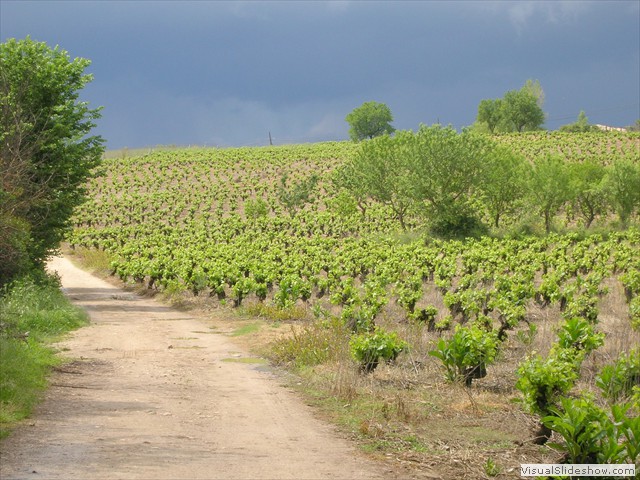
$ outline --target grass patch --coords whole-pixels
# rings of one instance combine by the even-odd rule
[[[112,270],[111,265],[112,258],[108,253],[103,250],[83,247],[76,247],[73,249],[69,249],[69,252],[81,262],[84,269],[100,275],[110,275]]]
[[[261,327],[261,323],[249,323],[251,324],[244,325],[234,330],[230,335],[233,336],[241,336],[250,334],[259,331]]]
[[[230,363],[255,364],[264,364],[269,363],[265,359],[257,357],[239,357],[235,358],[225,358],[220,361]]]
[[[81,310],[73,306],[60,292],[58,282],[56,278],[43,276],[37,279],[29,278],[19,280],[6,287],[0,294],[0,438],[6,437],[17,422],[29,416],[33,408],[42,397],[42,393],[47,386],[47,376],[53,366],[59,365],[62,361],[55,351],[49,344],[61,335],[86,323],[86,314]]]

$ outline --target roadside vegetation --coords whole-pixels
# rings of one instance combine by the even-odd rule
[[[0,437],[6,436],[19,420],[26,418],[41,398],[51,369],[61,361],[49,343],[84,323],[86,317],[71,305],[60,292],[58,280],[45,273],[44,267],[48,258],[57,251],[61,240],[70,226],[70,218],[74,208],[84,200],[84,184],[100,161],[103,149],[101,137],[90,135],[94,120],[99,117],[99,109],[91,109],[79,99],[79,92],[93,78],[83,72],[91,62],[81,58],[71,59],[66,51],[27,38],[23,40],[11,39],[0,45],[0,353]]]
[[[59,284],[54,277],[41,275],[38,279],[27,277],[15,281],[3,290],[0,300],[0,438],[7,436],[15,425],[21,420],[28,417],[35,405],[39,402],[48,383],[47,377],[51,369],[59,365],[63,361],[51,343],[64,334],[86,323],[86,313],[72,306],[60,291]]]

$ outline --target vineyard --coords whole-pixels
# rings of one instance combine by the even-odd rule
[[[565,233],[502,235],[446,240],[427,235],[419,217],[408,218],[409,232],[399,226],[389,205],[352,196],[334,179],[341,166],[358,151],[358,143],[335,142],[318,144],[252,148],[162,150],[139,156],[105,159],[99,175],[88,185],[89,201],[77,209],[68,241],[72,249],[102,251],[109,258],[111,273],[123,281],[151,290],[203,299],[211,306],[279,316],[291,324],[291,332],[274,343],[268,353],[273,362],[298,368],[308,383],[352,413],[346,426],[376,451],[395,454],[410,462],[446,464],[452,478],[517,478],[519,463],[634,463],[639,458],[640,342],[640,231],[637,226],[637,208],[631,215],[629,229],[610,229],[612,213],[600,215],[600,230],[576,228],[576,217],[566,203],[552,213]],[[640,166],[640,135],[614,133],[564,134],[556,132],[498,135],[494,139],[532,162],[547,154],[559,155],[567,165],[593,161],[608,168],[620,161]],[[506,222],[516,226],[520,212]]]

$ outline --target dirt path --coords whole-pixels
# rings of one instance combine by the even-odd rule
[[[91,325],[76,332],[61,345],[75,361],[61,369],[52,378],[52,388],[32,419],[1,444],[0,479],[154,479],[384,479],[406,477],[385,466],[366,459],[332,428],[313,417],[310,409],[278,382],[265,366],[237,361],[246,355],[222,335],[214,333],[203,322],[184,313],[119,289],[76,268],[66,258],[55,258],[49,268],[59,272],[66,293],[91,314]]]

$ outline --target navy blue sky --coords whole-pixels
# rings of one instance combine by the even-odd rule
[[[149,1],[28,1],[0,0],[0,40],[26,37],[60,46],[73,56],[89,58],[93,63],[88,71],[96,77],[82,95],[93,106],[105,106],[96,132],[105,137],[109,148],[153,146],[158,144],[235,146],[268,144],[270,131],[275,144],[348,139],[347,113],[367,100],[385,102],[393,112],[395,128],[408,129],[437,122],[460,128],[473,123],[481,99],[502,97],[507,90],[520,88],[528,78],[539,80],[545,93],[546,127],[552,129],[575,120],[580,110],[585,110],[590,122],[625,127],[640,118],[640,1],[382,1],[287,2]]]

